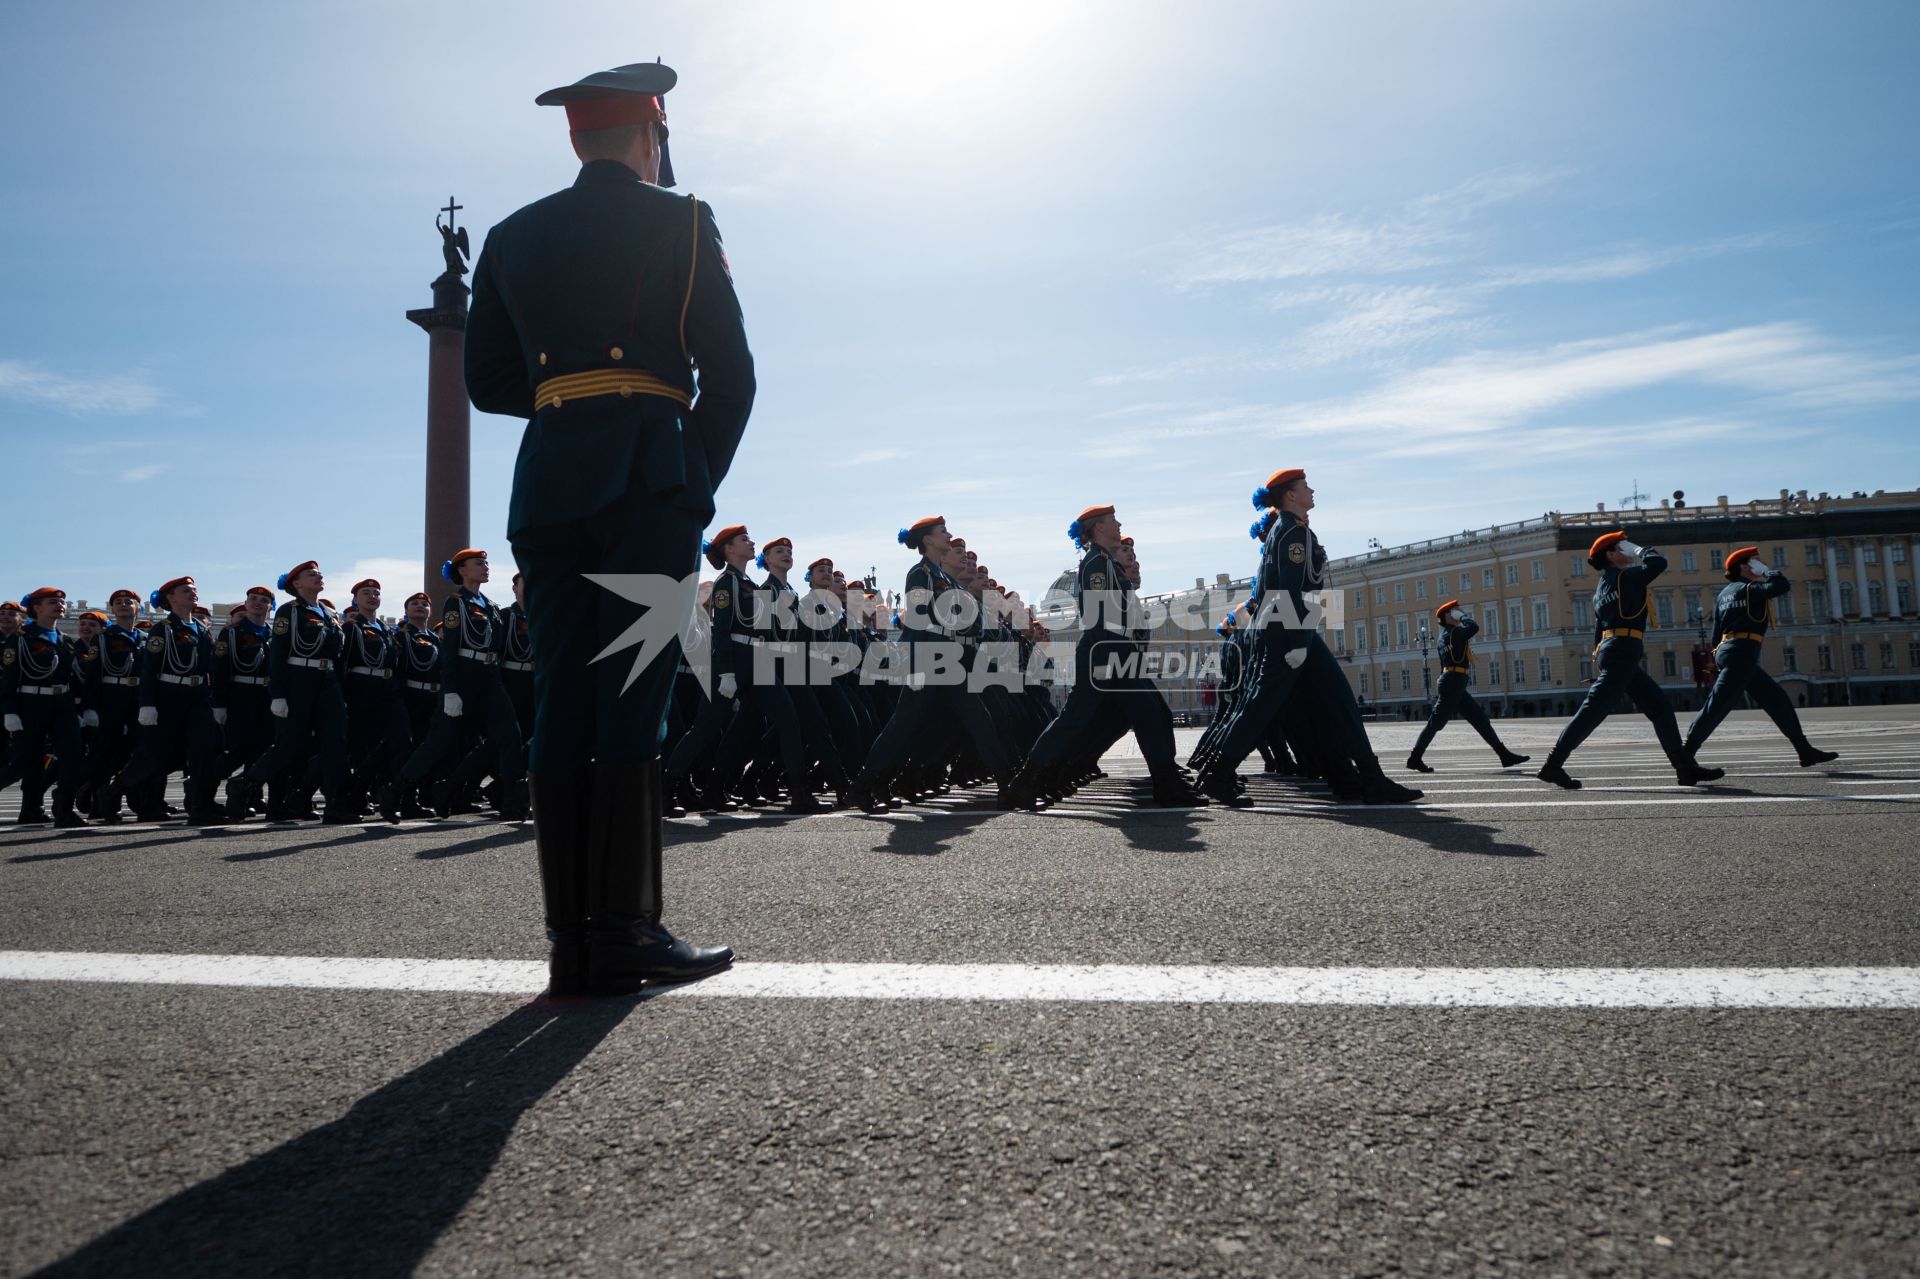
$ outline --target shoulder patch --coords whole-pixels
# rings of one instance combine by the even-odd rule
[[[147,645],[148,651],[156,653],[161,652],[163,648],[163,639],[156,634],[154,638],[150,639]]]
[[[1289,544],[1287,550],[1288,559],[1294,563],[1303,563],[1307,556],[1307,548],[1302,542],[1294,541]]]
[[[0,664],[11,666],[15,664],[17,660],[16,652],[12,646],[8,646],[4,651],[0,651]]]
[[[288,619],[284,617],[276,618],[273,630],[277,634],[284,634],[289,630],[290,626]]]
[[[223,640],[216,643],[214,651],[216,656],[225,656],[228,652],[228,644]]]
[[[1094,571],[1089,574],[1088,581],[1088,586],[1097,589],[1105,588],[1107,584],[1106,575],[1103,571]]]
[[[712,602],[715,609],[727,608],[731,601],[731,593],[724,588],[715,590],[712,596]]]

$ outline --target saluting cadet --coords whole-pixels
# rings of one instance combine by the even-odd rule
[[[1623,529],[1602,534],[1590,547],[1589,564],[1602,574],[1593,596],[1596,678],[1537,775],[1568,790],[1581,786],[1564,768],[1567,758],[1610,714],[1624,695],[1649,719],[1681,786],[1720,779],[1725,771],[1700,767],[1685,752],[1674,713],[1657,683],[1643,668],[1645,634],[1651,619],[1650,584],[1668,567],[1668,560],[1655,549],[1643,549],[1627,540]]]
[[[136,818],[145,821],[163,820],[167,815],[160,795],[167,776],[184,762],[187,770],[186,800],[187,818],[190,824],[208,824],[219,820],[213,797],[218,784],[219,732],[213,716],[209,682],[213,664],[213,640],[209,630],[193,618],[198,595],[193,577],[179,577],[166,582],[148,598],[154,607],[169,610],[147,633],[141,672],[137,721],[142,729],[134,757],[110,787],[108,813],[117,813],[121,793],[133,795]]]
[[[693,782],[696,770],[703,768],[724,738],[734,717],[742,711],[742,686],[752,676],[752,647],[756,639],[752,621],[752,595],[755,589],[744,570],[755,558],[755,545],[745,524],[732,524],[719,529],[701,550],[709,565],[720,571],[711,588],[710,657],[712,692],[688,732],[676,746],[665,772],[669,810],[679,817],[692,808],[731,812],[739,807],[724,795],[724,780],[716,777],[704,789]]]
[[[1423,761],[1423,753],[1440,730],[1457,714],[1466,719],[1496,753],[1504,769],[1526,761],[1530,756],[1513,752],[1503,744],[1490,721],[1469,690],[1471,671],[1471,642],[1479,628],[1475,620],[1462,614],[1458,599],[1446,601],[1434,611],[1442,630],[1439,648],[1442,665],[1434,706],[1407,760],[1407,768],[1428,774],[1435,770]]]
[[[227,785],[229,818],[243,821],[264,784],[281,779],[293,783],[307,758],[310,736],[319,767],[320,788],[327,802],[323,822],[339,825],[354,820],[345,792],[348,775],[346,711],[340,664],[346,640],[339,616],[321,595],[325,577],[317,562],[308,559],[279,577],[278,588],[295,596],[275,612],[269,656],[269,711],[277,721],[273,745]]]
[[[66,612],[66,594],[55,587],[41,587],[27,595],[20,603],[30,618],[14,636],[0,641],[0,711],[8,736],[8,755],[0,770],[0,791],[40,770],[44,749],[49,745],[59,761],[53,796],[53,822],[56,827],[76,827],[88,824],[74,809],[74,794],[85,778],[86,766],[80,719],[73,696],[78,661],[73,641],[59,632],[57,624]],[[22,821],[29,811],[23,805]]]
[[[271,747],[275,721],[270,709],[269,658],[272,635],[270,623],[276,597],[272,590],[261,585],[249,588],[244,602],[231,612],[228,626],[215,641],[212,692],[215,719],[223,728],[226,754],[220,771],[228,775],[251,764]]]
[[[382,595],[379,581],[369,578],[356,583],[352,589],[353,613],[343,626],[343,678],[347,717],[347,752],[352,782],[344,807],[355,816],[362,816],[366,799],[395,779],[411,753],[412,742],[407,714],[400,692],[400,638],[377,617]]]
[[[1318,631],[1318,612],[1306,596],[1326,586],[1326,553],[1309,526],[1315,498],[1303,468],[1282,468],[1253,493],[1253,506],[1263,514],[1251,530],[1263,543],[1256,580],[1252,686],[1240,701],[1214,760],[1198,778],[1198,788],[1211,797],[1235,806],[1248,805],[1234,774],[1240,762],[1277,726],[1295,697],[1311,720],[1326,757],[1338,762],[1329,779],[1337,797],[1372,804],[1413,802],[1422,792],[1394,783],[1383,774],[1345,677]]]
[[[1815,748],[1804,733],[1791,700],[1760,664],[1766,635],[1774,620],[1773,600],[1789,593],[1793,587],[1785,575],[1761,562],[1758,547],[1743,547],[1730,553],[1723,565],[1730,584],[1717,594],[1712,640],[1718,672],[1705,703],[1688,729],[1682,748],[1690,760],[1727,714],[1743,705],[1743,697],[1751,697],[1794,747],[1802,768],[1837,760],[1839,754]]]
[[[662,97],[677,79],[659,62],[623,65],[542,94],[537,103],[564,106],[581,171],[573,186],[519,210],[492,230],[476,264],[465,350],[468,391],[477,408],[527,419],[510,501],[508,534],[524,574],[538,680],[531,770],[554,994],[616,994],[650,981],[689,979],[730,963],[731,950],[687,946],[662,926],[662,732],[676,669],[672,642],[661,645],[644,668],[609,655],[649,607],[668,607],[676,635],[689,599],[637,604],[596,583],[588,575],[654,573],[681,582],[695,570],[699,540],[745,428],[755,390],[753,365],[725,253],[709,206],[674,194]]]

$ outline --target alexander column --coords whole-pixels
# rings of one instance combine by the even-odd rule
[[[424,589],[436,600],[451,587],[440,577],[439,566],[455,552],[470,545],[470,406],[464,380],[464,336],[470,291],[463,282],[469,250],[467,231],[454,223],[461,207],[450,196],[444,226],[436,213],[436,226],[441,235],[445,269],[432,283],[433,306],[407,311],[405,316],[425,330],[430,337],[425,494]]]

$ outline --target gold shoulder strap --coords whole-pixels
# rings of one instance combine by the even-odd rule
[[[690,194],[688,198],[692,211],[692,235],[690,264],[679,324],[680,340],[684,357],[691,359],[686,343],[685,327],[687,314],[690,306],[698,263],[698,256],[700,209],[697,196]]]

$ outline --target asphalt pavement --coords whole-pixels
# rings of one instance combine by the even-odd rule
[[[1573,760],[1577,794],[1501,769],[1464,724],[1443,732],[1411,809],[1333,805],[1318,785],[1253,776],[1254,810],[1142,811],[1139,759],[1116,749],[1104,780],[1052,813],[1002,814],[974,795],[888,817],[748,814],[670,824],[669,921],[683,936],[735,945],[741,974],[801,965],[985,966],[1014,976],[1104,965],[1263,972],[1409,969],[1409,975],[1537,969],[1574,983],[1591,970],[1679,970],[1708,983],[1692,1006],[1421,1007],[1417,999],[1222,1002],[1113,990],[1072,998],[1033,997],[1004,986],[878,998],[832,981],[779,996],[555,1002],[520,994],[240,984],[246,956],[536,961],[544,956],[530,827],[475,821],[359,826],[14,828],[17,790],[0,797],[0,1270],[7,1274],[1168,1274],[1889,1275],[1920,1271],[1920,1013],[1904,995],[1881,1007],[1732,1007],[1711,992],[1711,974],[1737,969],[1908,972],[1920,964],[1920,708],[1811,711],[1810,733],[1843,758],[1806,771],[1762,716],[1735,715],[1702,754],[1729,776],[1688,792],[1674,786],[1642,720],[1617,716]],[[236,984],[12,979],[8,955],[229,956]],[[1539,762],[1561,721],[1520,720],[1500,731]],[[1396,777],[1415,726],[1371,729]]]

